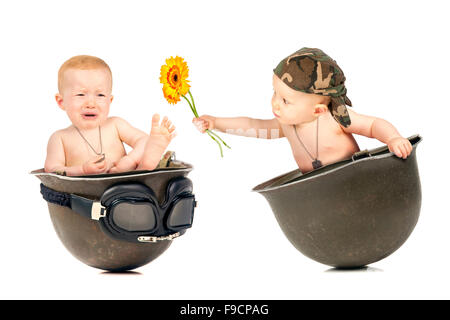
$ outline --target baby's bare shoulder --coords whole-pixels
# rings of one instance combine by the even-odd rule
[[[106,123],[114,123],[114,124],[119,122],[123,122],[126,121],[122,118],[117,116],[111,116],[113,117],[109,117],[106,119]]]
[[[128,122],[122,118],[117,116],[111,116],[113,117],[108,117],[105,122],[104,126],[119,128],[125,125],[128,125]]]
[[[69,126],[69,127],[55,131],[50,137],[49,141],[49,145],[56,145],[70,148],[74,148],[78,147],[79,142],[78,141],[78,133],[73,126]]]
[[[124,120],[120,117],[116,116],[112,116],[107,118],[105,123],[115,123],[119,121],[119,122]]]
[[[70,136],[71,136],[69,127],[67,128],[61,129],[56,131],[52,134],[51,135],[48,141],[48,149],[53,151],[51,152],[55,152],[55,150],[59,150],[65,146],[71,139]]]
[[[320,118],[320,125],[319,123],[320,128],[324,128],[326,132],[330,135],[340,136],[341,135],[346,133],[342,130],[342,129],[341,125],[334,119],[330,112],[329,111],[326,115]]]
[[[70,135],[70,128],[72,127],[66,127],[68,128],[60,129],[56,131],[50,136],[49,140],[52,141],[60,139],[62,139],[67,136]]]

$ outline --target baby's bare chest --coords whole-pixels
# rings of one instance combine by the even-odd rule
[[[295,130],[293,126],[288,126],[283,129],[285,135],[290,144],[293,155],[299,167],[304,173],[313,170],[313,162],[317,159],[324,165],[339,161],[349,157],[355,152],[359,151],[359,147],[351,134],[347,134],[343,132],[337,133],[335,128],[328,128],[323,125],[317,132],[316,128],[310,128],[306,130]]]
[[[117,161],[126,154],[123,144],[115,131],[108,128],[102,128],[101,134],[85,136],[76,131],[77,130],[68,133],[63,136],[63,142],[66,161],[66,166],[73,166],[80,165],[99,156],[100,154],[104,153],[107,160],[113,162]]]

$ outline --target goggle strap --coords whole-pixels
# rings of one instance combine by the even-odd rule
[[[62,206],[68,207],[77,213],[90,219],[98,220],[100,218],[105,216],[106,212],[105,208],[98,202],[76,195],[57,191],[47,187],[41,184],[41,193],[44,199],[48,202]]]
[[[70,194],[65,193],[56,191],[47,187],[41,183],[40,185],[41,193],[44,199],[48,202],[62,206],[68,207],[71,208],[71,201]]]
[[[106,210],[100,211],[100,209],[103,208],[100,203],[77,195],[71,194],[71,209],[75,212],[90,219],[97,220],[106,214]],[[99,204],[100,206],[101,208],[99,208]]]

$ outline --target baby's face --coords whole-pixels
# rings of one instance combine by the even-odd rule
[[[292,89],[284,83],[274,73],[273,78],[273,83],[274,93],[272,99],[272,111],[280,123],[289,125],[300,124],[310,122],[317,118],[314,114],[316,104],[318,104],[318,97],[313,94],[309,94],[297,91]]]
[[[55,96],[59,106],[66,111],[73,125],[81,129],[91,129],[102,125],[107,118],[111,102],[113,98],[111,94],[111,75],[107,69],[103,68],[99,69],[84,70],[74,69],[65,70],[61,92]]]

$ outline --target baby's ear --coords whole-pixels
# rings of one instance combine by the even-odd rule
[[[56,95],[55,93],[55,98],[58,105],[62,110],[65,110],[65,107],[63,105],[63,99],[61,95],[62,94],[57,93]]]
[[[316,116],[320,116],[325,114],[328,110],[328,109],[327,105],[323,104],[316,104],[314,108],[314,115]]]

